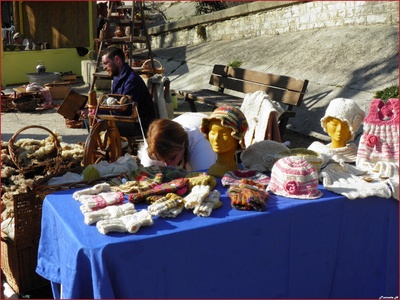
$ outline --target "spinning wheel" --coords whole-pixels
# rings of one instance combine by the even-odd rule
[[[98,100],[94,99],[94,103],[89,103],[89,110],[95,110],[94,115],[90,117],[90,132],[85,144],[84,150],[83,165],[85,166],[98,163],[101,161],[115,162],[122,154],[121,136],[115,122],[126,122],[133,123],[138,120],[136,105],[131,100],[129,96],[111,94],[107,96],[104,95],[99,98],[99,106],[95,102]],[[114,112],[119,111],[121,112],[126,110],[130,104],[132,107],[132,115],[115,115]],[[112,104],[105,104],[104,100],[108,97],[114,98],[117,102]],[[98,114],[99,110],[100,108],[103,114]]]
[[[121,138],[118,130],[116,126],[114,121],[101,120],[95,124],[92,128],[85,144],[84,155],[84,159],[83,164],[86,166],[90,164],[95,164],[101,161],[107,161],[112,162],[117,160],[122,154]]]

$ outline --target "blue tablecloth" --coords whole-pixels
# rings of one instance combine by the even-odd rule
[[[37,273],[53,282],[56,297],[61,283],[63,298],[377,298],[384,296],[397,296],[399,291],[399,235],[398,200],[373,197],[364,199],[350,200],[319,187],[323,192],[323,197],[315,200],[301,200],[284,198],[271,194],[264,212],[240,211],[231,207],[226,191],[219,183],[218,188],[221,192],[222,207],[214,211],[209,218],[198,217],[191,211],[185,211],[174,219],[155,218],[153,227],[143,227],[135,234],[114,233],[107,235],[100,234],[94,224],[89,226],[84,223],[79,203],[72,198],[73,190],[57,192],[46,197],[43,204],[42,230],[39,247]],[[146,208],[146,204],[136,205],[137,210]]]

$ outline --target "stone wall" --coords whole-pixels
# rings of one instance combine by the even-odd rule
[[[339,26],[348,26],[384,24],[397,25],[399,21],[399,8],[398,1],[338,1],[296,2],[284,1],[278,2],[263,1],[249,3],[214,13],[188,18],[184,20],[149,28],[149,33],[152,38],[152,48],[164,48],[199,44],[205,42],[211,42],[225,40],[235,40],[267,35],[274,35],[306,30]]]

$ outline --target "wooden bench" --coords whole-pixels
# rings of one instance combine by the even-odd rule
[[[227,105],[240,107],[243,101],[245,94],[255,92],[260,90],[266,92],[271,100],[275,101],[281,104],[285,111],[278,120],[281,138],[283,136],[290,117],[295,117],[295,112],[292,107],[299,107],[307,90],[308,80],[299,80],[291,77],[238,68],[222,65],[214,65],[210,78],[209,84],[217,88],[211,89],[211,88],[192,90],[180,90],[179,92],[189,104],[192,112],[197,112],[195,102],[209,105],[215,108]],[[235,97],[224,92],[228,90],[238,92]]]

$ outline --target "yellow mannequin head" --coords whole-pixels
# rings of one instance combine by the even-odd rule
[[[327,117],[326,120],[326,129],[328,134],[331,138],[332,140],[331,144],[331,148],[338,148],[345,147],[347,142],[351,137],[351,132],[348,123],[333,117]]]
[[[214,152],[221,154],[231,152],[235,153],[238,148],[239,140],[232,136],[232,129],[221,124],[221,120],[215,119],[210,121],[209,128],[208,139]]]

